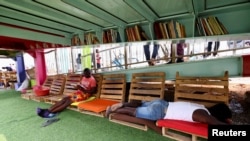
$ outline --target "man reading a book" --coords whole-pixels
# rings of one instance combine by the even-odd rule
[[[85,68],[83,72],[83,76],[84,75],[79,85],[76,86],[77,90],[77,91],[68,96],[64,97],[64,98],[53,105],[48,109],[45,109],[37,108],[37,114],[42,117],[47,118],[53,117],[55,114],[61,112],[74,102],[77,102],[85,100],[95,93],[97,89],[96,86],[96,81],[94,77],[92,76],[91,71],[89,68]]]

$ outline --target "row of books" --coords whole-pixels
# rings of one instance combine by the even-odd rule
[[[96,34],[90,33],[86,33],[84,36],[84,41],[81,40],[78,34],[74,35],[73,36],[71,39],[71,44],[72,46],[87,45],[95,44],[99,44],[99,40],[98,39],[95,35]]]
[[[89,32],[89,33],[84,34],[84,45],[98,44],[100,43],[98,39],[94,33]]]
[[[156,39],[163,39],[180,38],[184,38],[186,37],[185,26],[178,22],[178,21],[170,20],[172,21],[164,22],[155,22],[154,25],[154,30],[156,37]]]
[[[142,30],[142,28],[138,25],[133,25],[135,26],[127,27],[125,30],[127,38],[127,40],[128,42],[139,41],[149,40],[149,38],[146,34],[144,30]]]
[[[74,46],[80,45],[81,43],[79,36],[80,35],[73,35],[73,37],[71,39],[71,45]]]
[[[221,35],[228,34],[228,32],[224,25],[220,22],[218,18],[213,16],[208,16],[210,17],[202,18],[198,18],[197,23],[196,21],[196,25],[200,36],[201,35],[202,37],[202,35],[206,36]]]
[[[116,43],[121,42],[121,40],[120,35],[118,31],[113,29],[110,29],[103,31],[103,37],[102,35],[103,41],[103,43]]]
[[[179,22],[177,21],[171,20],[166,22],[162,22],[158,21],[154,23],[154,30],[156,38],[157,39],[166,39],[181,38],[185,38],[186,36],[185,26]],[[218,18],[213,16],[208,16],[210,17],[202,18],[198,18],[196,24],[198,31],[199,35],[204,36],[221,35],[228,34],[228,32],[224,25],[220,22]],[[127,39],[128,42],[139,41],[150,40],[143,29],[138,25],[134,25],[126,28],[125,31]],[[118,31],[114,29],[110,29],[103,31],[102,43],[112,43],[121,42],[121,39]],[[98,44],[99,42],[98,38],[92,33],[88,33],[84,35],[84,42],[82,43],[78,35],[73,36],[72,41],[72,45],[93,44]]]

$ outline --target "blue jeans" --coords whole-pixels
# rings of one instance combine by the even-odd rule
[[[153,52],[151,57],[150,59],[150,47],[149,49],[150,45],[144,45],[144,53],[147,61],[151,59],[151,58],[155,59],[156,59],[156,57],[158,54],[159,45],[158,44],[154,44],[153,48]]]
[[[136,112],[136,117],[141,118],[152,120],[154,120],[154,121],[159,119],[163,119],[165,115],[165,111],[169,104],[168,102],[160,99],[158,99],[151,101],[147,102],[143,102],[141,106],[139,107],[137,107]]]

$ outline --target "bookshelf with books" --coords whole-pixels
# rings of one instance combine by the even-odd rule
[[[102,42],[103,44],[110,43],[117,43],[121,42],[121,37],[119,31],[116,29],[105,29],[104,31],[103,29],[102,36]]]
[[[96,44],[100,44],[100,42],[95,33],[93,32],[87,32],[89,33],[85,33],[84,36],[84,40],[83,45],[89,45]]]
[[[151,40],[151,39],[146,29],[148,28],[145,28],[149,26],[145,25],[135,24],[137,25],[131,25],[133,26],[126,27],[125,31],[126,37],[126,41],[129,42],[142,41]]]
[[[197,25],[198,32],[200,36],[208,36],[219,35],[223,35],[228,34],[228,31],[220,20],[216,17],[212,16],[207,16],[209,17],[202,18],[198,18],[197,21],[196,25]]]
[[[235,36],[241,36],[240,34],[250,34],[250,19],[248,13],[250,13],[250,2],[247,0],[231,0],[225,1],[197,0],[193,0],[193,5],[188,3],[190,5],[186,7],[188,12],[176,12],[177,14],[168,15],[164,16],[159,16],[152,21],[146,21],[141,22],[129,23],[124,27],[123,26],[110,29],[104,28],[102,30],[101,37],[99,38],[101,42],[94,40],[94,35],[88,33],[88,36],[85,36],[86,44],[99,44],[114,43],[118,43],[118,40],[115,36],[116,32],[120,34],[120,42],[136,42],[145,41],[168,40],[187,40],[191,38],[199,37],[199,41],[201,38],[208,39],[222,39],[224,35],[225,38]]]
[[[71,39],[71,44],[72,46],[76,46],[81,45],[81,41],[79,35],[78,34],[74,34]]]
[[[154,32],[157,40],[158,39],[168,39],[181,38],[185,38],[186,36],[185,26],[177,21],[172,20],[168,22],[155,22],[154,25]]]
[[[185,14],[181,15],[168,17],[163,20],[158,20],[153,23],[153,28],[154,38],[155,40],[170,39],[186,38],[190,37],[194,37],[194,21],[193,23],[195,16],[192,14]]]
[[[242,0],[238,1],[234,0],[229,0],[231,1],[224,1],[223,3],[220,1],[214,1],[213,3],[209,1],[206,2],[206,7],[200,5],[204,4],[200,1],[196,1],[198,6],[197,12],[196,29],[197,30],[195,36],[215,36],[229,34],[240,34],[249,33],[250,31],[250,20],[249,16],[250,10],[250,2],[247,0]],[[203,23],[207,22],[209,24],[201,24],[201,22]],[[207,30],[205,33],[201,29]],[[208,27],[202,27],[202,25],[206,26]]]

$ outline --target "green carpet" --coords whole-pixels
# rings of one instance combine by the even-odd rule
[[[143,131],[111,122],[108,119],[90,115],[84,114],[74,111],[68,110],[68,109],[59,114],[60,121],[46,127],[40,127],[45,120],[41,118],[36,115],[36,107],[47,108],[50,106],[49,104],[36,102],[31,100],[25,100],[20,97],[20,93],[12,90],[0,90],[0,112],[1,110],[0,119],[0,141],[167,141],[172,140],[158,134],[152,130],[147,131]]]

